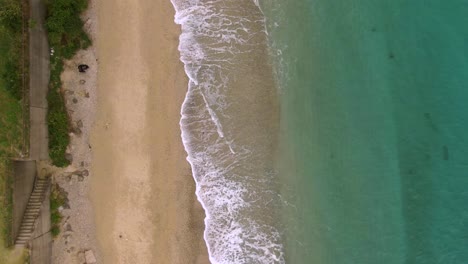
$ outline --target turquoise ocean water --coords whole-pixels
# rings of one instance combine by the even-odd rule
[[[286,263],[348,264],[403,263],[412,264],[451,263],[468,264],[468,1],[444,1],[436,0],[414,1],[360,0],[340,1],[320,0],[272,1],[261,2],[267,21],[269,36],[275,60],[281,92],[281,104],[282,152],[279,171],[284,183],[282,194],[289,203],[285,211],[285,221],[289,224],[285,235]]]
[[[197,186],[196,194],[206,213],[204,236],[212,264],[468,264],[468,0],[346,0],[172,0],[176,13],[175,20],[182,28],[179,49],[189,81],[187,94],[181,112],[182,138]]]

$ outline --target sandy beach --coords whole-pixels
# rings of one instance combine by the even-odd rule
[[[187,81],[177,48],[180,29],[173,21],[174,10],[169,0],[116,1],[104,0],[97,3],[99,25],[97,43],[99,57],[98,68],[98,102],[96,120],[91,136],[91,147],[93,151],[91,187],[91,199],[95,214],[100,263],[209,263],[203,238],[204,222],[204,212],[195,195],[195,186],[180,136],[180,110],[187,88]]]

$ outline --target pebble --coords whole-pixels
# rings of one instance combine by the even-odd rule
[[[89,251],[85,251],[85,256],[86,264],[95,264],[97,261],[94,254],[92,250],[87,250]]]

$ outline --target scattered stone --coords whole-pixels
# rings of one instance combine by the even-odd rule
[[[94,254],[92,250],[88,250],[86,251],[85,252],[85,256],[86,264],[96,264],[97,262],[97,261]]]
[[[68,232],[73,231],[71,225],[68,223],[66,223],[64,228],[65,232]]]
[[[67,159],[71,164],[73,160],[73,158],[72,154],[68,153],[65,153],[65,159]]]
[[[86,98],[90,98],[90,96],[89,92],[86,92],[85,95]]]
[[[87,82],[83,79],[82,79],[78,82],[82,85],[86,83]]]
[[[78,127],[73,127],[72,129],[74,134],[78,135],[78,136],[82,134],[82,130]]]
[[[82,251],[81,251],[77,253],[77,257],[78,261],[79,264],[86,264],[85,253]]]
[[[65,178],[66,182],[71,184],[72,176],[73,175],[69,175],[65,176]]]
[[[65,234],[64,237],[64,244],[67,245],[72,241],[71,235],[67,234],[69,235]]]
[[[83,122],[84,121],[80,120],[76,122],[76,126],[79,128],[83,128]]]
[[[72,102],[76,104],[77,102],[78,104],[78,99],[74,98],[73,97]]]
[[[78,175],[78,181],[81,182],[84,180],[84,176],[80,175]]]
[[[83,176],[89,176],[89,171],[86,169],[81,172]]]

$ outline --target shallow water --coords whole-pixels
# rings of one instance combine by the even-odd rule
[[[287,183],[282,192],[290,204],[286,209],[288,226],[286,254],[287,263],[468,263],[468,210],[465,205],[468,201],[468,176],[466,178],[468,141],[464,133],[468,127],[467,110],[468,35],[467,23],[468,1],[450,1],[450,4],[439,1],[354,1],[340,2],[313,0],[295,1],[262,1],[268,20],[272,53],[276,56],[278,78],[281,85],[282,168],[280,174]]]

